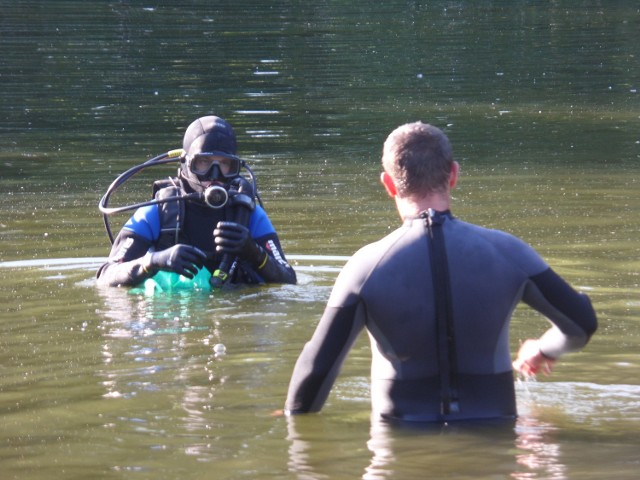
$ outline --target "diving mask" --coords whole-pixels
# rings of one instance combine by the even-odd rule
[[[190,171],[199,177],[207,178],[211,178],[212,171],[216,166],[218,175],[212,175],[216,177],[219,175],[228,179],[237,177],[240,173],[242,165],[242,161],[238,158],[234,156],[228,156],[228,154],[222,154],[215,152],[203,152],[187,157],[188,167]]]

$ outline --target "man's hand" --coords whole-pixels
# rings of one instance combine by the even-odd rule
[[[215,246],[218,253],[227,254],[234,256],[238,256],[245,260],[255,263],[259,263],[264,254],[252,238],[248,229],[244,226],[235,222],[221,221],[217,225],[213,232]]]
[[[539,340],[533,339],[527,339],[520,347],[517,358],[513,363],[513,369],[526,376],[534,376],[540,371],[546,375],[550,375],[556,360],[543,355],[539,347]]]
[[[206,259],[206,254],[202,251],[194,246],[183,244],[178,244],[165,250],[157,252],[151,253],[148,258],[145,270],[158,270],[171,271],[190,279],[194,277],[203,265]]]

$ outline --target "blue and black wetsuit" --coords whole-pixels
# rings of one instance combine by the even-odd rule
[[[551,269],[528,244],[504,232],[482,228],[453,218],[448,212],[442,212],[442,230],[447,254],[452,338],[450,346],[454,354],[449,360],[450,377],[446,379],[457,408],[442,413],[443,387],[437,318],[435,306],[429,231],[424,218],[407,219],[403,226],[381,240],[359,250],[347,263],[338,277],[323,315],[311,339],[305,346],[295,366],[289,388],[285,409],[290,413],[313,412],[322,408],[344,359],[359,333],[364,329],[369,333],[372,354],[371,381],[372,407],[375,415],[412,421],[441,421],[492,418],[510,418],[517,414],[509,342],[509,323],[515,307],[521,300],[547,317],[553,325],[542,337],[540,343],[542,353],[553,358],[585,346],[596,327],[597,319],[588,297],[575,291]]]
[[[167,235],[163,234],[164,224],[167,220],[160,205],[152,205],[138,209],[126,223],[115,239],[107,262],[98,269],[97,276],[100,283],[114,286],[119,285],[134,285],[145,279],[135,277],[138,270],[131,262],[144,256],[151,250],[161,250],[178,243],[195,246],[207,254],[205,266],[210,272],[214,272],[222,260],[220,255],[216,253],[213,240],[213,231],[219,221],[234,221],[228,209],[213,209],[203,203],[189,201],[183,203],[177,241],[172,234]],[[267,282],[296,283],[295,272],[288,263],[281,246],[277,233],[264,209],[257,204],[250,217],[248,228],[252,239],[267,252],[271,260],[267,268],[258,273],[247,264],[239,261],[239,267],[230,281],[234,283],[262,283]]]

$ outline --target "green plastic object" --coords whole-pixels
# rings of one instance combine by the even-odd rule
[[[158,293],[169,293],[173,291],[195,290],[200,291],[210,291],[211,287],[210,282],[211,274],[206,268],[202,268],[192,280],[173,272],[160,271],[151,278],[148,279],[139,287],[132,289],[132,293],[144,293],[148,295],[152,295]]]

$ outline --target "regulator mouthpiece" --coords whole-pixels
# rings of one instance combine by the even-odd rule
[[[227,204],[229,197],[227,190],[220,186],[214,185],[206,188],[204,192],[204,202],[210,207],[214,209],[218,209],[222,208]]]

